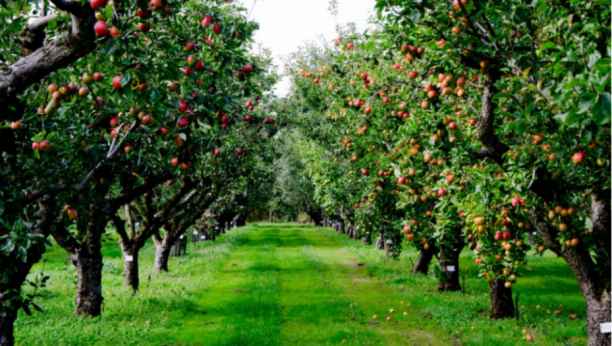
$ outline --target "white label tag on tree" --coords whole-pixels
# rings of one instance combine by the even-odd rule
[[[450,272],[455,272],[455,266],[447,266],[447,271]]]
[[[181,234],[180,239],[183,239],[183,235],[182,236]]]
[[[612,323],[608,322],[610,323],[601,323],[600,325],[600,329],[602,334],[608,334],[612,333]]]
[[[537,236],[537,232],[533,232],[534,237],[536,234]]]
[[[206,237],[205,236],[201,236],[200,239],[206,239]]]
[[[128,262],[133,262],[133,256],[125,256],[125,261]]]
[[[218,226],[214,228],[217,230],[220,228]]]
[[[198,235],[199,234],[198,231],[193,231],[194,236],[195,235]]]

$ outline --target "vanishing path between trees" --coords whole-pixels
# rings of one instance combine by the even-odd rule
[[[339,345],[344,339],[347,345],[448,345],[449,341],[434,341],[432,334],[411,328],[403,312],[410,309],[405,304],[401,304],[397,295],[387,292],[379,282],[368,274],[362,263],[358,263],[327,231],[307,226],[270,224],[253,226],[249,232],[238,232],[233,241],[237,246],[230,254],[222,268],[215,273],[216,284],[208,288],[205,293],[206,300],[203,307],[207,311],[200,321],[194,321],[194,325],[184,328],[191,334],[196,333],[202,335],[202,345]],[[393,317],[391,322],[385,322],[387,316]],[[389,312],[391,308],[395,309],[394,313]]]

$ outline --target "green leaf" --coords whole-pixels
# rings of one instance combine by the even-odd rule
[[[150,95],[150,99],[151,103],[157,103],[161,97],[159,89],[154,87],[155,88],[151,88]]]
[[[112,21],[112,14],[113,6],[107,6],[106,9],[105,14],[105,18],[107,22],[113,22]],[[111,23],[107,23],[109,24]]]
[[[121,87],[124,87],[129,84],[131,78],[130,77],[128,74],[125,74],[121,76],[121,80],[120,81]],[[111,7],[113,6],[108,6]]]
[[[593,122],[600,126],[607,123],[610,123],[611,113],[611,98],[610,93],[603,93],[598,95],[598,99],[594,106],[593,113]]]

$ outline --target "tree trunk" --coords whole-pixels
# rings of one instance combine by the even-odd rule
[[[421,274],[427,275],[429,265],[434,255],[440,250],[431,245],[428,250],[422,249],[420,252],[414,267],[413,269],[413,273],[416,274],[420,273]]]
[[[77,269],[78,277],[78,283],[77,294],[75,302],[75,315],[83,315],[95,317],[101,315],[101,306],[103,301],[102,290],[102,278],[103,260],[102,255],[98,246],[93,246],[91,250],[84,246],[76,253],[71,255],[71,260]]]
[[[346,232],[347,237],[352,238],[354,233],[354,229],[352,224],[349,222],[346,228],[347,231]]]
[[[321,213],[319,212],[311,212],[309,213],[308,213],[312,221],[313,225],[318,227],[322,226],[322,222]]]
[[[372,245],[371,232],[368,231],[367,233],[366,231],[362,239],[362,244],[365,245]]]
[[[452,246],[440,246],[440,251],[439,264],[442,276],[439,281],[438,288],[439,291],[457,291],[462,290],[459,281],[459,256],[464,245],[462,244],[452,244]]]
[[[574,274],[584,297],[587,313],[588,346],[611,346],[610,334],[602,334],[600,330],[600,323],[609,323],[611,319],[611,293],[609,284],[610,266],[611,218],[610,197],[610,189],[600,191],[593,191],[592,195],[591,216],[593,227],[590,239],[595,242],[597,250],[591,254],[588,249],[581,244],[577,246],[563,248],[557,240],[558,232],[555,228],[551,228],[545,220],[531,220],[541,236],[545,246],[566,261]]]
[[[138,291],[139,287],[139,270],[138,259],[139,249],[135,245],[131,248],[122,248],[122,252],[124,261],[124,269],[123,276],[125,277],[124,281],[124,285],[128,287],[132,287],[134,292]]]
[[[391,248],[393,244],[394,243],[390,240],[388,240],[384,242],[384,249],[386,254],[388,258],[392,257],[393,255]]]
[[[155,244],[156,248],[155,255],[153,270],[156,272],[168,272],[168,262],[172,246],[167,243],[166,238],[164,238],[158,245],[157,241]]]
[[[490,318],[492,319],[511,318],[515,316],[515,309],[512,294],[511,288],[505,288],[505,280],[496,279],[489,281],[490,287],[491,306],[490,309]]]
[[[384,241],[382,236],[383,235],[379,233],[376,239],[375,248],[377,250],[383,250],[384,248]]]
[[[18,315],[18,310],[10,307],[5,306],[14,295],[15,297],[15,293],[7,293],[0,295],[0,306],[2,309],[2,314],[0,314],[0,346],[13,346],[15,341],[14,338],[14,323]]]
[[[588,346],[611,346],[611,333],[603,334],[600,331],[600,324],[610,322],[612,317],[611,314],[611,299],[610,288],[604,291],[600,298],[593,297],[585,298],[585,301],[587,309],[587,320],[588,342]]]

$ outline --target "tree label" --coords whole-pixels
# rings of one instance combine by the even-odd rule
[[[216,225],[215,230],[218,230],[220,228],[217,226]]]
[[[198,235],[198,231],[193,231],[194,236],[195,235]]]
[[[601,323],[600,325],[600,329],[602,334],[608,334],[612,333],[612,323],[608,322],[609,323]]]
[[[125,256],[125,262],[133,262],[133,256]]]
[[[537,236],[537,232],[536,232],[531,233],[535,236],[536,234]]]
[[[183,239],[183,235],[181,235],[179,239]]]
[[[204,240],[205,238],[206,240],[206,236],[201,236],[200,239]]]
[[[447,272],[455,272],[455,266],[447,266],[446,268]]]

